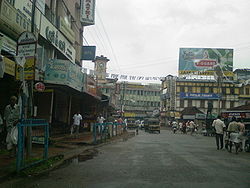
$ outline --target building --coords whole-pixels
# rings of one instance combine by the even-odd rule
[[[231,81],[222,81],[222,83],[218,83],[217,81],[213,80],[189,79],[185,79],[176,77],[169,75],[162,81],[161,109],[161,119],[163,124],[167,124],[169,120],[178,119],[188,120],[193,119],[205,119],[209,106],[210,105],[213,107],[211,113],[213,117],[215,117],[222,112],[229,108],[232,108],[240,105],[241,97],[240,93],[242,89],[241,84],[236,84]],[[181,112],[186,108],[190,108],[191,107],[195,107],[203,113],[194,113],[192,117],[188,116],[182,116]]]
[[[94,24],[94,13],[95,1],[81,0],[37,0],[36,6],[29,0],[20,0],[16,1],[4,0],[0,0],[0,15],[1,53],[3,61],[0,61],[0,66],[4,73],[0,79],[0,86],[1,90],[0,95],[1,99],[0,106],[0,113],[2,114],[4,108],[8,102],[10,96],[13,95],[19,96],[21,86],[23,82],[21,78],[22,69],[19,65],[23,56],[16,49],[18,48],[17,41],[22,32],[33,32],[37,40],[36,47],[36,54],[31,57],[26,57],[24,68],[24,79],[29,87],[30,101],[34,101],[31,105],[36,110],[30,109],[30,113],[25,116],[35,116],[39,118],[47,119],[52,126],[52,130],[57,127],[68,129],[72,121],[72,116],[76,111],[80,111],[84,115],[96,115],[98,106],[101,101],[101,93],[97,91],[95,80],[82,72],[81,59],[84,27]],[[45,86],[45,90],[41,91],[33,89],[36,83],[41,83]]]
[[[151,116],[154,111],[158,111],[159,113],[160,105],[160,84],[154,84],[144,85],[140,83],[138,83],[120,82],[118,88],[119,86],[120,90],[119,110],[124,113],[123,114],[124,118],[132,117],[136,119],[142,119],[145,117]]]

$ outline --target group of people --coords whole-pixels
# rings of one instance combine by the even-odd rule
[[[17,103],[17,97],[13,96],[10,99],[10,104],[9,104],[5,107],[3,117],[0,113],[0,137],[1,141],[0,142],[1,146],[6,146],[9,153],[10,157],[14,157],[16,153],[17,143],[17,138],[13,138],[16,134],[17,133],[17,129],[16,126],[20,118],[20,109]]]
[[[187,132],[187,131],[191,131],[190,132],[191,135],[198,130],[198,124],[195,124],[194,121],[190,120],[192,121],[180,122],[179,123],[179,124],[175,121],[172,122],[172,127],[173,129],[177,129],[181,131],[184,134],[188,133]]]
[[[234,117],[232,117],[231,121],[227,127],[224,122],[221,120],[221,116],[218,116],[216,120],[213,121],[212,128],[213,126],[215,130],[215,134],[217,150],[222,149],[224,148],[224,139],[225,141],[225,147],[230,152],[232,151],[232,147],[234,143],[236,149],[236,153],[240,150],[244,151],[245,149],[245,144],[247,137],[246,139],[245,132],[245,126],[242,122],[240,118],[238,119],[237,119]]]

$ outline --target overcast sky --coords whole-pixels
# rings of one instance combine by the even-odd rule
[[[177,75],[178,71],[179,48],[184,47],[234,48],[234,69],[239,68],[250,68],[250,0],[96,0],[96,25],[84,27],[84,35],[89,45],[97,45],[97,55],[104,55],[110,59],[107,72],[113,73],[141,76],[167,76],[168,74]],[[91,68],[93,63],[88,62],[84,62],[85,67]]]

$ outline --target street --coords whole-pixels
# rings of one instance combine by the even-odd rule
[[[215,137],[207,137],[200,135],[184,135],[180,133],[174,134],[168,130],[161,130],[161,134],[152,134],[139,131],[139,135],[125,141],[121,141],[98,148],[98,154],[92,159],[82,162],[77,159],[73,159],[70,163],[44,176],[33,178],[28,178],[16,181],[6,183],[0,187],[14,187],[31,188],[35,187],[44,188],[52,187],[65,188],[92,187],[100,188],[125,187],[135,188],[140,187],[146,188],[149,187],[168,187],[172,188],[179,187],[209,187],[245,188],[250,187],[250,154],[241,152],[237,155],[234,153],[230,153],[225,150],[216,150],[215,141]]]

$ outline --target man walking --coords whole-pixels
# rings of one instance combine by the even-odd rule
[[[19,117],[19,108],[16,103],[17,103],[17,98],[14,96],[13,95],[10,99],[10,104],[6,106],[4,113],[4,121],[7,131],[6,144],[7,142],[7,150],[9,151],[10,155],[10,157],[14,157],[16,153],[16,143],[14,143],[12,137],[11,138],[11,133],[16,125],[18,121]]]
[[[226,127],[224,123],[221,119],[221,116],[218,116],[216,120],[213,121],[212,127],[214,127],[216,132],[216,140],[217,150],[222,149],[223,149],[223,140],[224,130]],[[220,149],[219,146],[219,141],[220,143]]]
[[[75,114],[74,113],[73,119],[73,123],[71,127],[71,136],[73,134],[74,130],[75,128],[76,130],[77,137],[79,134],[79,128],[81,124],[82,118],[82,117],[79,111]]]

